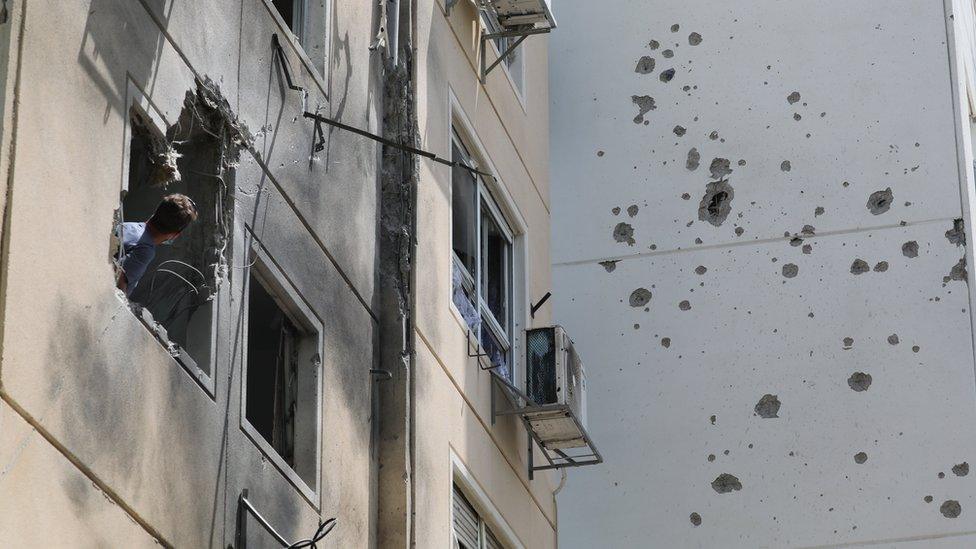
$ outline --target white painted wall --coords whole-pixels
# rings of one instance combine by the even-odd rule
[[[606,459],[605,465],[572,470],[559,499],[559,547],[799,547],[877,541],[900,547],[976,547],[976,473],[957,477],[953,465],[976,461],[976,383],[974,379],[973,304],[967,281],[942,280],[968,251],[945,237],[956,218],[967,218],[968,241],[973,193],[966,77],[955,43],[959,23],[940,2],[910,0],[841,2],[608,0],[558,3],[559,28],[551,37],[552,204],[555,318],[572,334],[588,370],[590,432]],[[719,227],[698,219],[713,157],[731,160],[732,212]],[[891,187],[894,198],[889,211],[875,216],[865,207],[870,193]],[[781,403],[777,418],[760,418],[753,409],[765,393],[776,395]],[[710,483],[725,472],[737,476],[743,488],[718,494]],[[638,124],[633,96],[652,96],[657,106]],[[854,392],[847,384],[853,372],[868,372],[874,381],[866,392]],[[874,266],[887,261],[887,271],[851,274],[852,261],[859,258]],[[617,242],[612,235],[619,222],[633,226],[635,244]],[[648,308],[630,306],[629,297],[637,287],[652,291]],[[947,519],[939,510],[947,499],[960,502],[961,516]],[[651,74],[635,73],[638,58],[648,55],[657,63]],[[702,156],[698,170],[686,169],[687,152],[694,146]],[[917,240],[918,257],[903,256],[902,245]],[[790,245],[807,224],[816,233]],[[794,279],[782,275],[786,263],[798,266]],[[662,83],[660,73],[674,67],[674,80]],[[692,31],[704,37],[698,46],[688,44]],[[802,98],[792,106],[786,98],[795,90]],[[599,261],[617,261],[611,273]]]

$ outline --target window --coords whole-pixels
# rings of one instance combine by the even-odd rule
[[[524,87],[524,61],[523,54],[524,42],[507,55],[504,64],[512,79],[519,94],[523,93]],[[500,33],[504,30],[500,25],[495,17],[486,11],[482,11],[482,18],[486,28],[486,32],[490,34]],[[512,37],[497,38],[493,39],[498,54],[500,55],[505,52],[508,48],[518,40],[518,36]]]
[[[453,239],[452,290],[453,302],[469,327],[476,335],[483,353],[487,354],[490,361],[509,380],[513,379],[511,364],[512,328],[513,236],[480,176],[464,168],[454,167],[452,173],[452,235]],[[453,143],[453,160],[464,165],[473,166],[470,156],[455,132]]]
[[[281,16],[287,26],[304,46],[305,24],[306,0],[272,0],[272,4]]]
[[[211,377],[215,342],[216,304],[224,259],[222,253],[226,242],[230,201],[228,195],[233,179],[232,171],[224,169],[223,158],[228,152],[217,130],[199,117],[200,106],[184,109],[177,123],[164,135],[159,124],[144,109],[134,106],[130,109],[127,181],[118,215],[116,234],[117,242],[124,231],[136,230],[151,217],[164,196],[175,193],[187,195],[195,204],[198,216],[170,245],[156,245],[154,258],[140,278],[129,286],[129,300],[143,321],[169,349],[171,354],[199,379]],[[121,262],[121,252],[117,251],[114,257]]]
[[[503,549],[504,547],[457,486],[454,484],[452,501],[453,507],[453,529],[455,545],[458,549]]]
[[[282,21],[294,36],[301,48],[320,78],[324,78],[326,67],[328,36],[329,36],[327,18],[330,0],[265,0],[280,16]]]
[[[261,449],[270,455],[284,472],[293,471],[307,490],[314,490],[318,479],[321,341],[319,325],[310,311],[305,307],[263,251],[255,245],[252,249],[254,264],[250,267],[247,288],[247,327],[244,408],[246,429]]]

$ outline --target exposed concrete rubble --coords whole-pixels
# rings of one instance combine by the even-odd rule
[[[863,464],[867,461],[868,457],[866,453],[864,452],[857,452],[859,453],[855,454],[854,459],[855,463],[859,464]]]
[[[702,521],[701,516],[696,512],[694,512],[690,514],[690,522],[696,527],[700,525],[701,525]]]
[[[798,272],[798,266],[793,263],[788,263],[783,265],[782,270],[782,275],[786,278],[793,278],[797,276]]]
[[[952,471],[956,476],[963,477],[969,475],[969,466],[968,462],[963,462],[953,466]]]
[[[200,218],[171,246],[158,248],[155,261],[146,273],[145,282],[132,291],[130,304],[137,316],[168,350],[171,355],[204,371],[209,371],[210,350],[205,338],[199,349],[193,348],[193,333],[210,325],[214,313],[212,305],[219,287],[228,276],[228,260],[225,253],[230,241],[230,228],[233,224],[233,170],[239,159],[241,150],[250,147],[254,138],[247,128],[237,117],[215,83],[207,78],[196,80],[195,90],[187,91],[179,118],[163,135],[153,129],[138,110],[131,110],[130,181],[119,216],[120,221],[140,221],[149,217],[163,195],[172,192],[184,193],[195,200]],[[139,163],[141,158],[148,160],[148,178]]]
[[[913,241],[905,242],[902,246],[902,253],[905,257],[910,258],[915,258],[918,256],[919,248],[917,241]]]

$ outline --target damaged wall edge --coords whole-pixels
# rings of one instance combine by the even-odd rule
[[[377,546],[411,548],[415,542],[413,465],[415,461],[414,449],[415,407],[414,398],[415,330],[416,224],[417,184],[419,177],[419,161],[416,155],[394,147],[384,146],[382,152],[380,183],[379,253],[380,325],[377,358],[380,368],[392,373],[392,379],[380,382],[377,389],[380,413],[377,428],[377,475],[378,495],[376,522]],[[417,119],[415,54],[412,38],[415,31],[415,3],[409,0],[400,0],[404,5],[390,12],[398,15],[396,42],[389,47],[398,53],[384,60],[383,137],[415,147],[419,146],[419,128]]]

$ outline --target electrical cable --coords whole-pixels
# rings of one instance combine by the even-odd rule
[[[287,549],[318,549],[317,543],[327,536],[332,531],[336,524],[336,518],[331,518],[320,524],[315,533],[311,538],[295,542],[288,546]]]
[[[431,160],[448,166],[461,168],[482,176],[489,177],[494,181],[497,181],[493,174],[482,171],[474,167],[458,162],[448,160],[440,157],[434,153],[401,143],[337,121],[326,117],[316,113],[309,112],[305,112],[303,116],[316,121],[316,123],[324,123],[368,138],[388,146],[427,158]]]

